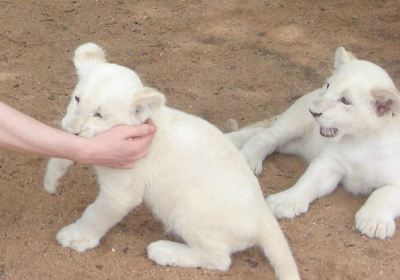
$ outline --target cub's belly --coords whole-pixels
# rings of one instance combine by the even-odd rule
[[[396,173],[392,173],[390,167],[382,168],[384,166],[363,164],[354,166],[347,173],[345,177],[342,182],[345,188],[352,193],[357,194],[370,194],[373,190],[389,184],[399,184],[399,179]]]
[[[388,185],[400,185],[400,172],[398,171],[400,167],[400,162],[398,162],[397,158],[384,157],[384,153],[379,156],[365,152],[364,155],[353,155],[353,158],[347,158],[347,166],[346,175],[342,182],[344,187],[349,191],[356,194],[366,194],[370,193],[375,189]]]

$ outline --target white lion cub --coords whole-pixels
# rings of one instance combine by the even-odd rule
[[[336,50],[335,61],[335,71],[323,87],[302,97],[285,112],[277,117],[269,127],[248,127],[226,135],[237,145],[255,173],[261,173],[263,159],[274,151],[298,155],[311,162],[308,169],[292,188],[268,197],[267,202],[277,217],[292,217],[307,212],[310,203],[317,198],[332,192],[341,182],[347,190],[355,194],[367,194],[372,192],[365,204],[358,212],[355,217],[357,229],[367,236],[384,239],[392,236],[395,231],[395,218],[400,215],[400,106],[399,93],[390,77],[382,68],[368,61],[359,60],[351,53],[341,47]]]
[[[164,106],[165,97],[155,90],[143,86],[135,72],[119,65],[107,63],[102,49],[93,43],[81,45],[76,51],[74,60],[79,76],[79,81],[73,93],[62,125],[65,130],[86,137],[90,137],[117,124],[140,124],[151,118],[157,128],[148,156],[135,164],[132,170],[121,170],[95,166],[100,188],[99,195],[76,222],[61,229],[57,235],[58,242],[79,252],[96,247],[103,235],[132,209],[143,201],[157,218],[161,220],[168,232],[174,233],[183,239],[185,243],[162,240],[151,243],[147,248],[148,257],[160,265],[188,267],[201,267],[226,271],[230,266],[232,253],[256,245],[262,246],[279,279],[300,279],[296,265],[286,240],[275,218],[266,205],[257,180],[238,150],[224,136],[219,130],[204,120]],[[45,177],[44,186],[49,193],[56,193],[58,181],[67,171],[72,162],[60,159],[50,159]]]

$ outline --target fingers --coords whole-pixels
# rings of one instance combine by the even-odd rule
[[[135,125],[137,126],[120,125],[113,128],[113,129],[117,130],[118,129],[124,137],[125,139],[130,138],[144,137],[145,136],[151,135],[155,132],[156,128],[155,127],[152,123],[147,123],[149,124]]]
[[[107,131],[100,133],[93,138],[90,139],[90,152],[87,158],[81,160],[81,162],[101,165],[113,168],[132,168],[136,161],[146,156],[149,150],[156,128],[150,121],[148,124],[138,125],[137,126],[121,125],[114,127]]]
[[[117,163],[115,163],[108,165],[108,167],[117,168],[129,169],[134,167],[136,161],[146,157],[149,151],[149,146],[151,142],[153,135],[148,135],[150,136],[139,137],[141,138],[129,139],[125,140],[127,143],[127,150],[129,150],[129,152],[124,153],[124,155],[125,159]]]
[[[149,146],[153,138],[154,134],[152,134],[138,138],[132,138],[125,140],[130,142],[128,143],[131,144],[133,148],[133,146],[137,147],[136,150],[136,152],[140,151]]]

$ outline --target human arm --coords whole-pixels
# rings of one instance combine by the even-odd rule
[[[20,112],[1,102],[0,103],[0,147],[24,153],[28,153],[40,155],[48,157],[56,157],[70,159],[81,163],[102,165],[117,168],[131,168],[135,161],[145,156],[147,153],[148,146],[151,142],[155,129],[153,125],[147,124],[136,126],[118,126],[99,134],[92,138],[88,139],[73,135],[58,129],[53,128],[42,123]]]

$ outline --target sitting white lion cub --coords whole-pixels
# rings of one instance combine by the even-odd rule
[[[356,59],[354,55],[341,47],[337,49],[335,59],[335,71],[323,87],[302,97],[285,112],[277,117],[269,127],[249,127],[227,134],[239,148],[256,174],[261,173],[263,159],[274,151],[298,155],[310,161],[308,169],[292,188],[268,197],[267,202],[277,217],[293,217],[307,211],[310,203],[317,198],[332,192],[341,182],[348,191],[357,194],[366,194],[373,192],[355,217],[357,229],[367,236],[384,239],[392,236],[395,231],[395,218],[400,215],[400,125],[399,94],[392,80],[382,68],[370,62]]]
[[[57,235],[58,242],[79,252],[96,247],[103,235],[132,209],[143,201],[163,223],[167,231],[174,233],[184,240],[186,244],[163,240],[150,244],[147,249],[148,256],[158,264],[185,267],[202,267],[226,271],[231,263],[230,254],[255,245],[261,246],[271,262],[279,279],[300,279],[296,265],[286,240],[275,218],[266,205],[257,180],[238,150],[223,135],[219,130],[204,120],[164,106],[165,97],[155,90],[143,86],[137,75],[127,68],[106,62],[103,50],[95,44],[89,43],[81,46],[76,50],[74,62],[79,74],[79,81],[73,93],[66,115],[61,124],[66,131],[86,137],[90,137],[117,124],[140,124],[151,118],[157,128],[148,156],[135,164],[133,169],[121,170],[95,166],[101,191],[95,202],[88,207],[76,222],[63,228]],[[65,174],[72,162],[67,160],[51,159],[48,164],[44,185],[46,190],[51,193],[56,192],[58,179]]]

